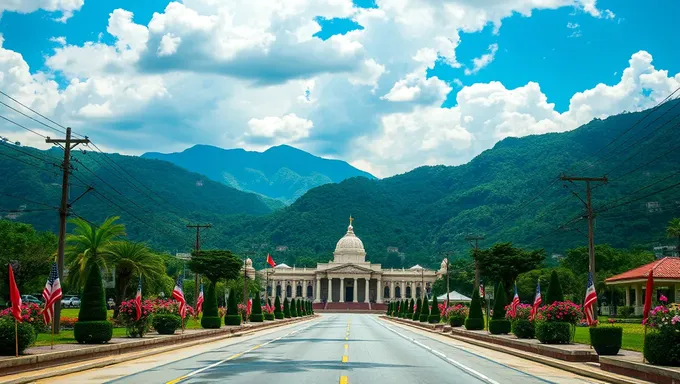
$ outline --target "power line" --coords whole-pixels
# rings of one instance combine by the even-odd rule
[[[26,127],[4,116],[0,115],[0,119],[1,118],[19,127],[35,134],[43,138],[46,138],[46,136],[41,134],[34,130]]]
[[[36,111],[17,100],[6,93],[0,90],[0,93],[13,101],[27,109],[46,120],[60,127],[65,130],[67,129],[66,127],[56,122]],[[65,133],[63,131],[59,133]]]
[[[25,201],[30,203],[39,205],[51,208],[52,209],[58,209],[55,207],[53,207],[48,204],[41,202],[35,201],[27,198],[16,196],[5,194],[7,193],[0,192],[0,195],[10,198]]]
[[[0,104],[1,104],[22,115],[46,127],[57,132],[58,133],[63,134],[64,132],[51,126],[40,121],[32,117],[5,103],[1,101],[0,100]]]

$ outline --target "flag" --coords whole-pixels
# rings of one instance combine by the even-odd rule
[[[594,305],[597,299],[597,295],[592,278],[592,274],[590,272],[588,275],[587,289],[584,302],[583,309],[586,317],[586,321],[589,326],[594,324],[596,320],[595,321],[594,309]]]
[[[481,299],[484,299],[485,297],[485,292],[484,285],[481,283],[480,282],[479,289],[479,294]]]
[[[643,324],[646,324],[651,306],[652,302],[653,282],[653,270],[650,270],[648,276],[645,292],[644,306],[643,311]]]
[[[42,313],[45,324],[51,323],[54,311],[54,303],[62,299],[62,291],[58,274],[57,264],[53,263],[49,277],[43,290],[42,295],[45,301],[45,305]]]
[[[137,321],[141,318],[142,310],[142,282],[141,275],[139,278],[138,287],[136,295],[134,302],[136,309],[137,312],[136,317],[136,321]]]
[[[203,285],[201,282],[199,295],[196,303],[196,309],[195,313],[197,317],[202,310],[202,306],[204,301],[204,294]]]
[[[14,278],[14,274],[11,265],[9,265],[9,273],[10,295],[10,299],[12,307],[11,311],[16,320],[20,322],[22,321],[21,312],[21,305],[22,303],[20,294]]]
[[[247,305],[246,313],[249,314],[251,313],[252,305],[252,298],[248,300]]]
[[[276,266],[276,264],[273,259],[270,255],[268,253],[266,261],[272,268]]]
[[[520,299],[518,295],[517,287],[515,281],[514,290],[514,295],[513,300],[511,304],[510,311],[511,316],[514,318],[516,315],[517,308],[520,303]]]
[[[540,279],[537,283],[535,297],[530,314],[530,319],[533,319],[537,313],[540,306],[542,302],[540,291]]]
[[[183,320],[186,316],[186,301],[183,292],[183,288],[182,275],[180,274],[177,279],[176,284],[172,292],[172,297],[180,303],[179,310],[179,315]]]

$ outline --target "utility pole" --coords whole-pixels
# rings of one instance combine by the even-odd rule
[[[66,221],[70,206],[68,201],[69,191],[68,187],[70,171],[70,164],[71,150],[80,144],[87,144],[90,142],[88,138],[80,139],[71,139],[71,128],[67,126],[65,139],[52,139],[46,136],[46,143],[56,144],[62,146],[64,150],[64,159],[62,165],[63,176],[62,179],[62,190],[61,201],[59,211],[60,223],[57,256],[57,262],[59,277],[63,280],[64,254],[66,227]],[[55,305],[54,311],[53,332],[58,334],[60,330],[61,301]]]
[[[446,307],[450,306],[449,305],[449,294],[450,290],[449,285],[449,257],[454,254],[454,251],[450,250],[448,251],[444,251],[440,252],[440,255],[446,256],[445,261],[446,259],[446,288],[447,292],[446,301]]]
[[[596,182],[607,183],[608,181],[607,177],[605,176],[597,178],[589,177],[578,177],[560,176],[561,180],[573,182],[576,181],[584,181],[586,184],[586,201],[584,201],[576,192],[571,192],[585,204],[586,214],[588,221],[588,236],[589,258],[589,271],[592,277],[594,286],[596,284],[594,240],[594,215],[592,207],[591,194],[591,182]],[[594,311],[595,318],[597,318],[597,311]]]
[[[197,224],[195,225],[187,225],[186,228],[195,228],[196,230],[195,251],[200,251],[200,230],[203,229],[211,228],[213,224]],[[195,272],[195,286],[194,292],[195,304],[194,308],[196,308],[198,299],[199,291],[198,293],[199,287],[199,274]]]
[[[474,257],[475,275],[475,289],[478,289],[480,282],[480,274],[477,257],[478,251],[478,240],[483,240],[486,238],[482,235],[469,235],[465,237],[465,240],[469,242],[470,246],[474,248],[474,254],[473,252]],[[472,241],[475,241],[473,246]]]

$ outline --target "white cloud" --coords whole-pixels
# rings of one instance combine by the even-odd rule
[[[160,42],[157,52],[158,56],[167,56],[176,53],[178,47],[181,42],[181,37],[175,35],[171,33],[168,33],[163,36]]]
[[[465,74],[467,75],[476,74],[482,69],[490,64],[494,59],[496,53],[498,49],[498,45],[494,43],[494,44],[489,45],[488,50],[489,52],[485,54],[478,58],[473,59],[473,69],[465,68]]]
[[[56,37],[51,37],[49,40],[49,41],[57,43],[63,46],[64,45],[66,45],[66,38],[63,36],[60,36]]]
[[[253,118],[248,121],[249,132],[246,135],[258,138],[263,138],[268,139],[267,144],[273,145],[283,143],[295,142],[310,135],[310,132],[314,125],[312,121],[298,117],[295,113],[279,117],[266,117],[259,119]]]
[[[569,29],[575,29],[579,28],[579,24],[577,23],[568,22],[567,27]]]
[[[61,22],[65,22],[72,16],[74,12],[80,10],[84,3],[84,0],[0,0],[0,15],[6,11],[22,13],[30,13],[41,9],[50,12],[61,12],[61,17],[54,20]]]

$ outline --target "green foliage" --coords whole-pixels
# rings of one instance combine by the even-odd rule
[[[281,304],[279,296],[276,296],[275,300],[274,309],[274,315],[276,319],[283,319],[284,317],[283,312],[281,308]]]
[[[81,297],[81,304],[79,312],[78,321],[80,322],[107,321],[107,311],[102,278],[98,264],[92,263],[89,269],[82,296]]]
[[[548,344],[566,344],[570,343],[571,337],[571,324],[567,322],[557,322],[537,321],[535,324],[535,336],[541,343]]]
[[[549,305],[555,302],[564,302],[564,297],[557,272],[553,270],[550,277],[550,282],[546,296],[546,300],[545,304]]]
[[[113,324],[107,320],[97,321],[79,321],[74,324],[74,338],[78,343],[97,344],[106,343],[113,337]]]
[[[292,318],[298,317],[299,315],[297,312],[297,299],[293,298],[291,301],[290,308],[290,314]]]
[[[535,334],[535,329],[534,322],[526,319],[516,319],[512,321],[511,328],[512,332],[517,338],[524,339],[529,339],[534,338]]]
[[[507,304],[507,300],[505,290],[502,282],[500,282],[496,288],[494,292],[494,296],[495,300],[494,299],[493,314],[492,319],[498,320],[505,319],[506,312],[505,307]]]
[[[292,316],[290,307],[290,303],[288,298],[285,298],[284,300],[284,304],[283,313],[285,318],[291,318]]]
[[[203,315],[201,318],[201,327],[207,329],[217,329],[221,328],[222,323],[222,319],[218,316],[209,316]]]
[[[236,300],[237,293],[232,289],[228,297],[227,304],[227,311],[225,317],[225,325],[230,326],[240,325],[242,320],[240,315],[239,315],[238,311],[237,298]]]
[[[489,322],[489,332],[492,334],[508,334],[511,330],[511,321],[504,319],[491,319]]]
[[[203,315],[201,319],[201,326],[204,328],[221,328],[221,318],[219,317],[217,305],[217,299],[215,295],[215,284],[209,281],[207,285],[208,285],[207,290],[205,294],[203,308]]]
[[[542,295],[546,296],[546,288],[549,288],[550,277],[553,271],[557,273],[563,292],[570,296],[565,299],[575,299],[574,293],[578,291],[580,287],[577,287],[577,279],[574,273],[570,269],[560,267],[554,268],[543,268],[534,270],[520,274],[517,279],[517,285],[520,298],[524,301],[533,302],[537,281],[540,281],[542,289]],[[543,302],[547,304],[547,299],[544,298]]]
[[[412,297],[408,305],[406,314],[408,319],[412,318],[412,317],[414,310],[414,300]]]
[[[632,306],[619,306],[621,307],[617,307],[618,314],[620,318],[626,319],[630,317],[630,316],[634,314],[634,307]]]
[[[667,226],[666,229],[666,234],[668,238],[675,238],[677,241],[677,251],[680,252],[680,218],[673,218],[673,219],[669,221]]]
[[[440,322],[440,314],[438,306],[437,297],[438,296],[434,295],[432,297],[432,302],[431,309],[430,313],[428,317],[428,322],[431,323],[435,323],[435,324]]]
[[[415,304],[415,310],[411,318],[411,319],[415,321],[419,321],[421,312],[422,311],[423,301],[422,299],[416,299]]]
[[[485,250],[481,250],[477,253],[478,265],[482,276],[491,281],[502,282],[504,287],[511,287],[519,274],[532,270],[538,267],[545,258],[545,250],[526,251],[520,248],[513,247],[512,243],[506,242],[494,244],[491,248]]]
[[[599,327],[590,327],[589,331],[590,335],[591,344],[598,354],[599,355],[614,355],[618,354],[622,344],[623,327],[605,326],[601,326]]]
[[[251,312],[250,319],[251,322],[262,322],[264,321],[264,317],[262,313],[260,296],[258,293],[253,299]]]
[[[406,299],[402,299],[401,301],[400,310],[400,316],[398,317],[402,318],[406,317],[406,316],[408,309],[408,302]]]
[[[479,294],[479,290],[475,289],[472,295],[470,309],[468,317],[465,321],[465,325],[466,329],[471,330],[479,330],[484,329],[484,319],[481,306],[481,302]]]
[[[0,318],[0,355],[4,355],[6,356],[15,354],[15,323],[13,317],[9,316]],[[27,322],[17,323],[17,334],[16,332],[19,348],[19,353],[23,354],[24,350],[32,345],[36,339],[36,334],[33,326]]]
[[[467,296],[471,296],[474,282],[474,262],[472,258],[460,258],[456,259],[450,260],[449,265],[449,288]],[[447,291],[445,278],[440,278],[435,281],[432,286],[432,294],[439,296],[446,293]]]
[[[154,314],[152,322],[154,328],[159,334],[168,335],[174,334],[177,329],[181,327],[182,323],[182,320],[180,316],[173,314]]]
[[[422,308],[420,315],[419,321],[422,322],[427,322],[430,314],[429,304],[425,295],[422,299],[423,303]],[[436,307],[433,311],[437,311]]]
[[[275,320],[275,315],[272,313],[265,313],[264,315],[264,319],[268,321],[272,321]]]
[[[466,318],[461,316],[451,316],[449,319],[449,325],[451,325],[453,327],[460,327],[465,324],[465,322]]]
[[[228,250],[202,250],[192,252],[192,257],[187,266],[194,272],[204,276],[215,283],[219,280],[233,280],[238,278],[243,265],[243,261]]]
[[[676,367],[680,366],[680,334],[673,337],[667,334],[663,334],[656,332],[651,332],[646,337],[643,353],[645,358],[650,364]]]

